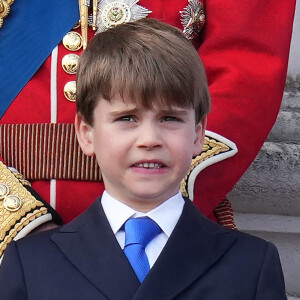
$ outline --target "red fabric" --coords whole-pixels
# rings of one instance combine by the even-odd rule
[[[286,73],[293,18],[295,7],[295,1],[261,1],[257,0],[239,1],[208,0],[204,2],[206,13],[206,23],[199,39],[195,42],[206,69],[212,101],[212,111],[208,119],[208,129],[222,135],[236,143],[239,151],[236,156],[211,166],[200,173],[195,182],[194,201],[201,211],[208,216],[213,216],[213,210],[232,188],[248,167],[255,157],[266,138],[276,118],[282,97]],[[39,123],[50,122],[50,69],[51,57],[44,64],[18,96],[1,119],[0,123]],[[103,183],[57,181],[57,209],[67,223],[87,207],[103,190]],[[164,1],[160,0],[141,0],[139,4],[153,11],[150,16],[159,19],[182,29],[179,12],[188,4],[187,0]],[[75,75],[68,75],[62,70],[60,63],[63,56],[69,52],[60,43],[58,59],[58,122],[74,122],[75,104],[66,100],[63,95],[63,87],[69,80],[75,80]],[[34,182],[33,186],[44,199],[49,202],[49,182]]]
[[[208,129],[223,135],[236,143],[239,151],[237,155],[221,163],[216,164],[201,172],[195,183],[195,195],[199,197],[194,201],[204,213],[209,213],[230,190],[243,174],[254,159],[266,138],[276,119],[280,105],[284,88],[295,5],[294,1],[285,2],[277,1],[233,1],[210,1],[205,1],[206,7],[206,17],[207,25],[204,32],[203,43],[200,48],[199,52],[206,69],[212,101],[212,111],[208,118]],[[210,199],[210,201],[202,201],[201,199]]]

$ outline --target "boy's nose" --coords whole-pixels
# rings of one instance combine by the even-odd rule
[[[140,128],[137,139],[137,146],[142,148],[151,149],[157,147],[161,147],[162,143],[161,133],[158,127],[152,124],[143,124]]]

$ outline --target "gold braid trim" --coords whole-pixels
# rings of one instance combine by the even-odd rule
[[[0,28],[2,27],[4,20],[5,17],[7,17],[10,11],[10,6],[13,4],[14,0],[0,0]]]
[[[3,241],[1,241],[0,246],[0,257],[1,257],[4,251],[7,247],[7,246],[18,233],[20,231],[27,225],[34,220],[42,215],[43,215],[47,214],[48,210],[44,207],[41,208],[41,209],[33,211],[34,212],[30,213],[23,218],[17,223],[16,222],[16,226],[9,231],[5,237]]]
[[[31,187],[31,183],[26,179],[24,175],[20,173],[17,170],[13,169],[15,170],[10,170],[13,174],[20,182],[23,186],[27,186]]]
[[[47,214],[48,210],[47,209],[42,202],[37,200],[22,184],[10,170],[0,161],[0,185],[8,187],[9,193],[5,196],[0,199],[0,257],[7,246],[7,245],[17,234],[20,231],[27,225],[34,220],[42,215]],[[9,210],[5,204],[5,200],[11,196],[15,197],[20,200],[20,204],[15,211]]]
[[[219,142],[206,136],[205,135],[205,140],[201,154],[197,156],[193,159],[189,170],[187,174],[181,182],[180,187],[183,196],[188,197],[189,197],[187,189],[187,183],[189,176],[194,168],[199,165],[199,164],[205,160],[214,156],[222,152],[226,152],[230,150],[230,148],[225,144],[221,142]]]

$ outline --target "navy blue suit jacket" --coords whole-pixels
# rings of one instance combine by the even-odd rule
[[[185,300],[193,299],[214,300],[279,300],[286,299],[282,271],[277,251],[273,245],[261,239],[221,227],[204,217],[188,199],[186,202],[182,214],[173,232],[161,254],[142,284],[140,284],[118,243],[103,211],[99,198],[89,209],[72,222],[60,228],[26,237],[9,245],[0,270],[0,300],[45,300],[50,299],[77,300],[100,300],[104,299],[119,300],[168,300],[172,299]]]

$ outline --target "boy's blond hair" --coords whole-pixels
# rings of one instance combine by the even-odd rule
[[[99,100],[104,99],[109,101],[116,95],[129,99],[146,108],[151,108],[155,105],[170,107],[174,105],[180,107],[191,107],[195,108],[196,124],[210,111],[210,99],[204,67],[198,54],[192,45],[177,28],[168,25],[154,19],[147,18],[138,21],[123,24],[96,35],[90,42],[87,48],[81,56],[77,76],[77,110],[88,124],[93,125],[93,112]]]

